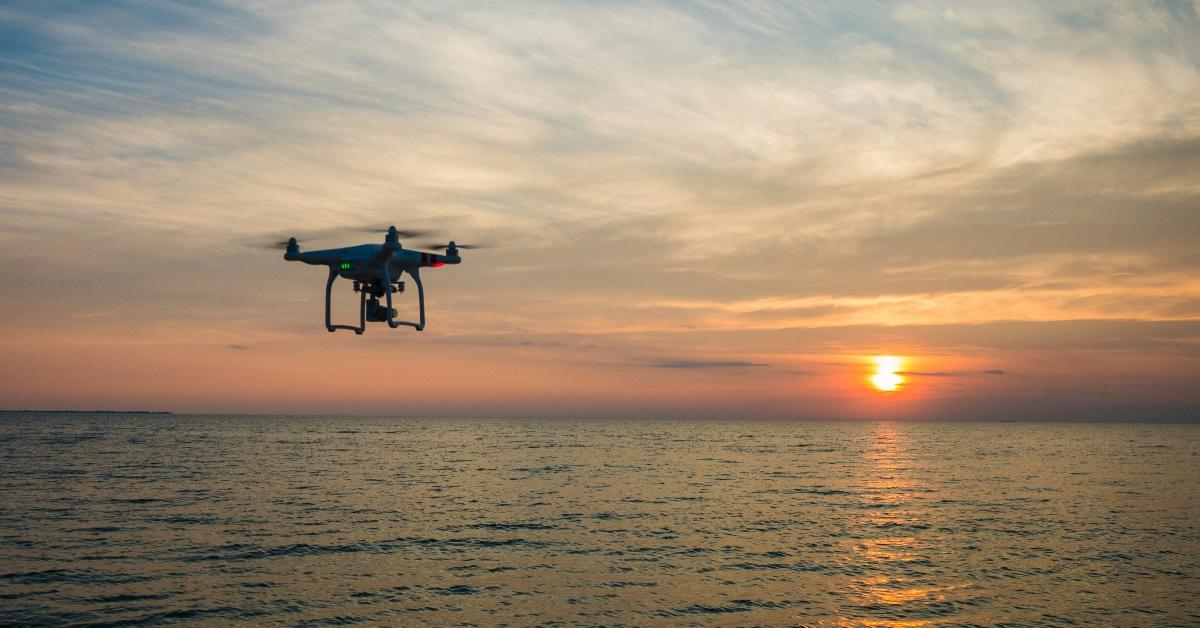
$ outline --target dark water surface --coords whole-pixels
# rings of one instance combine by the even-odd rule
[[[575,421],[0,414],[0,623],[252,622],[256,624],[677,624],[909,626],[964,624],[1198,625],[1200,617],[1200,425]]]

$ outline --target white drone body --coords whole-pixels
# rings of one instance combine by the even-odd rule
[[[388,229],[384,243],[302,252],[295,237],[290,238],[286,245],[285,260],[330,267],[325,292],[325,327],[330,333],[340,329],[352,330],[361,336],[368,322],[385,322],[392,328],[410,326],[421,332],[425,326],[424,293],[420,273],[422,267],[438,268],[445,264],[460,264],[459,247],[452,241],[440,248],[445,248],[445,254],[430,253],[402,248],[399,239],[401,232],[393,226]],[[359,315],[359,325],[336,325],[331,322],[331,297],[333,282],[339,277],[353,281],[354,291],[360,294]],[[404,284],[400,279],[403,273],[408,273],[418,288],[419,320],[415,322],[396,320],[397,312],[392,306],[393,293],[404,291]],[[386,305],[379,304],[380,298],[386,298]]]

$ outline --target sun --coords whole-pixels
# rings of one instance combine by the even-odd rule
[[[894,373],[877,373],[871,376],[871,381],[875,387],[881,391],[888,392],[894,392],[903,381],[902,377]]]
[[[904,364],[902,358],[895,356],[875,356],[873,359],[876,371],[870,378],[871,383],[881,392],[896,392],[904,382],[904,377],[898,373]]]

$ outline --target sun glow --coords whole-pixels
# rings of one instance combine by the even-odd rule
[[[879,390],[885,392],[895,392],[904,382],[904,378],[898,372],[902,368],[903,360],[896,356],[875,356],[874,359],[876,371],[870,378],[871,383]]]

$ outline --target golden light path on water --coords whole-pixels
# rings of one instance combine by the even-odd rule
[[[921,527],[921,518],[913,506],[914,494],[921,489],[910,476],[912,453],[907,449],[903,432],[890,423],[879,423],[874,426],[873,443],[864,451],[862,486],[858,493],[863,509],[855,528],[880,530],[884,533],[873,538],[861,539],[848,544],[846,557],[854,566],[867,570],[863,576],[851,579],[846,594],[852,607],[882,609],[884,616],[891,614],[888,609],[908,609],[946,602],[946,592],[962,587],[953,583],[937,586],[912,575],[907,567],[925,562],[924,545],[913,532]],[[909,628],[932,625],[934,620],[922,618],[893,619],[885,617],[841,616],[840,625],[897,628]],[[887,355],[882,361],[882,367],[900,369],[901,360]]]

